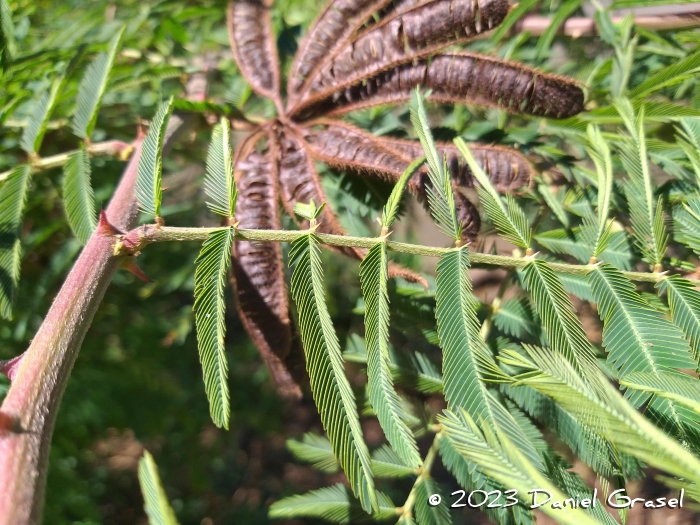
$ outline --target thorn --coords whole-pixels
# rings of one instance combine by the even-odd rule
[[[100,212],[100,217],[99,221],[98,228],[99,233],[106,236],[110,236],[123,235],[123,233],[111,224],[107,218],[106,213],[103,208]]]
[[[122,268],[131,273],[141,280],[148,283],[152,282],[140,268],[136,263],[133,257],[128,257],[124,259],[121,265]]]
[[[138,125],[137,136],[136,140],[139,141],[145,138],[146,134],[146,132],[144,129],[142,120],[139,116],[138,121]]]
[[[0,361],[0,373],[4,374],[10,381],[14,381],[15,377],[25,355],[25,353],[20,354],[20,355],[8,360]]]

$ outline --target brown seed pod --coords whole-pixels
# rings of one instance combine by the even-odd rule
[[[274,243],[235,241],[233,255],[233,273],[240,317],[251,338],[255,343],[269,370],[279,392],[287,398],[301,398],[301,391],[284,364],[291,348],[291,333],[288,306],[288,298],[283,272],[280,244]],[[241,228],[269,229],[279,229],[276,163],[273,150],[273,142],[269,140],[266,153],[262,154],[254,149],[259,134],[244,144],[244,150],[238,152],[239,161],[236,166],[235,177],[239,193],[236,209],[236,218]]]

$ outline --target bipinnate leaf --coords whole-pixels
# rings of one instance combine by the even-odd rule
[[[151,454],[145,449],[144,456],[139,460],[138,471],[138,476],[142,494],[144,499],[144,509],[149,519],[149,525],[179,525],[174,513],[169,503],[166,493],[162,486],[157,466]]]
[[[81,145],[80,149],[71,155],[64,166],[63,192],[64,204],[69,224],[75,235],[82,244],[86,244],[97,223],[96,219],[93,189],[91,185],[91,172],[89,155],[84,145]]]
[[[286,445],[288,449],[298,460],[310,463],[317,469],[327,473],[333,473],[338,471],[339,467],[338,463],[334,455],[330,442],[326,437],[311,433],[305,433],[301,441],[297,441],[292,439],[287,440]]]
[[[53,80],[50,87],[45,88],[42,92],[40,92],[35,100],[33,110],[20,141],[20,145],[23,150],[29,154],[37,154],[40,148],[50,116],[55,106],[60,89],[63,83],[63,77],[59,76]]]
[[[659,267],[665,254],[668,238],[663,218],[663,210],[661,204],[661,197],[655,199],[654,192],[654,186],[649,169],[649,165],[644,127],[644,108],[640,108],[639,114],[635,117],[633,107],[628,99],[619,99],[614,103],[630,134],[620,145],[620,156],[625,169],[629,176],[629,180],[624,186],[630,210],[630,217],[637,243],[643,255],[653,267]]]
[[[207,158],[205,179],[204,184],[206,194],[213,201],[206,203],[212,211],[225,217],[234,218],[236,201],[238,194],[234,178],[234,172],[232,158],[230,131],[230,121],[222,116],[220,123],[214,127]]]
[[[228,270],[230,265],[234,234],[232,229],[228,228],[212,232],[204,243],[196,262],[194,311],[200,359],[202,365],[205,388],[210,405],[210,411],[213,422],[219,427],[228,429],[230,413],[228,382],[228,367],[224,342],[226,331],[225,314],[226,304],[224,295]]]
[[[314,400],[319,410],[324,428],[331,442],[333,450],[347,477],[354,494],[359,497],[363,509],[368,512],[379,511],[379,506],[372,476],[369,452],[363,438],[353,393],[345,376],[340,347],[326,304],[319,245],[314,233],[309,233],[293,241],[290,252],[290,266],[294,266],[291,282],[292,295],[297,306],[299,318],[299,327],[306,357],[307,368]]]
[[[173,97],[162,103],[152,121],[148,132],[143,142],[138,167],[138,174],[136,188],[136,195],[141,211],[159,218],[162,195],[162,151],[164,136],[173,105]]]
[[[667,292],[669,306],[673,322],[678,327],[682,330],[692,349],[693,357],[696,362],[700,361],[700,293],[689,280],[676,276],[670,276],[660,282],[657,286],[660,290]]]
[[[478,189],[480,200],[487,213],[506,240],[524,249],[529,249],[533,232],[524,213],[510,193],[506,197],[506,204],[502,201],[500,196],[491,183],[490,179],[476,161],[473,155],[464,141],[458,137],[453,141],[464,157],[474,177],[480,185]]]
[[[615,445],[619,450],[673,475],[695,481],[700,480],[700,460],[641,415],[608,381],[599,370],[587,370],[588,381],[596,386],[592,390],[580,376],[579,372],[559,353],[524,345],[528,357],[511,351],[505,351],[501,361],[525,369],[524,373],[514,378],[518,385],[526,385],[551,398],[578,420]]]
[[[406,424],[401,401],[394,388],[390,367],[389,346],[389,324],[390,314],[387,288],[388,278],[388,259],[386,242],[379,242],[372,247],[360,264],[360,278],[363,297],[365,301],[365,317],[366,345],[368,357],[367,368],[369,400],[389,442],[397,453],[407,465],[416,468],[422,463],[413,434]]]
[[[386,520],[396,515],[396,509],[389,497],[380,492],[377,493],[378,506],[375,512],[370,516],[364,512],[362,508],[349,489],[339,483],[332,486],[311,491],[305,494],[288,497],[273,503],[270,507],[268,516],[273,519],[290,518],[317,518],[332,523],[351,525],[357,523],[375,523],[375,520]]]
[[[94,128],[102,99],[108,85],[109,76],[115,61],[122,39],[125,28],[121,27],[116,33],[111,40],[107,51],[99,54],[87,68],[78,88],[78,94],[76,100],[76,108],[71,123],[73,131],[80,138],[88,140]]]
[[[573,306],[560,280],[550,267],[544,261],[535,259],[524,267],[524,287],[529,291],[538,314],[542,322],[542,326],[550,346],[564,355],[577,370],[585,370],[594,363],[595,357],[593,349],[588,341],[580,321],[575,314]]]
[[[604,324],[603,333],[603,344],[608,353],[608,362],[617,370],[622,381],[632,372],[645,372],[654,375],[662,373],[675,373],[674,369],[695,368],[696,364],[692,358],[690,348],[681,331],[656,310],[640,297],[631,281],[615,268],[604,263],[589,273],[589,281],[598,306],[599,315]],[[676,435],[686,438],[686,427],[693,428],[696,423],[681,409],[665,399],[653,398],[648,406],[655,411],[666,421],[662,424]],[[628,390],[626,394],[633,406],[641,406],[650,396],[644,392]]]
[[[456,206],[449,172],[445,167],[445,162],[439,155],[428,123],[422,96],[418,88],[413,93],[410,106],[411,121],[425,152],[426,161],[428,165],[428,174],[430,181],[430,186],[426,187],[428,202],[433,216],[441,232],[457,242],[461,240],[461,226],[457,219]]]
[[[510,489],[515,489],[520,494],[526,494],[535,487],[549,491],[555,500],[564,500],[567,496],[558,489],[524,457],[512,441],[498,431],[496,436],[491,430],[481,430],[466,410],[447,411],[438,418],[448,440],[455,450],[477,465],[482,472]],[[567,508],[567,512],[561,513],[547,504],[539,508],[560,523],[570,525],[584,524],[589,525],[598,525],[600,522],[582,510]]]
[[[27,165],[22,165],[14,169],[0,188],[0,314],[7,319],[12,319],[12,312],[20,274],[21,254],[22,250],[20,236],[23,214],[28,192],[31,175],[31,168]]]
[[[411,178],[425,161],[425,158],[419,158],[413,162],[408,166],[395,185],[385,206],[384,206],[381,220],[382,228],[388,231],[397,215],[403,194],[408,183]]]

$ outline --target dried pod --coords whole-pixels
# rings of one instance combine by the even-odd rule
[[[233,262],[234,283],[241,320],[264,360],[279,392],[287,398],[301,398],[301,391],[284,364],[291,348],[291,332],[288,307],[288,300],[283,271],[280,244],[274,243],[236,241],[234,245]],[[235,176],[239,193],[236,209],[236,218],[240,223],[239,228],[279,229],[276,163],[271,140],[265,155],[254,149],[257,136],[243,144],[245,149],[237,154],[240,160],[236,165]]]
[[[336,90],[340,87],[355,84],[382,71],[434,54],[445,46],[464,41],[501,23],[508,12],[509,4],[507,0],[483,0],[479,2],[466,2],[459,0],[437,0],[406,8],[400,8],[353,39],[325,64],[313,78],[308,89],[309,95]]]
[[[437,55],[429,59],[423,59],[385,71],[360,83],[345,87],[341,86],[336,91],[312,98],[302,107],[306,107],[304,114],[322,114],[328,116],[337,116],[360,109],[378,105],[404,103],[409,101],[413,90],[418,87],[431,91],[429,99],[446,103],[467,103],[488,107],[495,107],[513,112],[553,118],[566,118],[579,113],[583,108],[584,98],[582,90],[574,81],[542,72],[514,63],[467,53]]]
[[[276,42],[273,35],[270,20],[269,10],[261,0],[237,0],[229,4],[227,21],[230,43],[237,63],[242,73],[253,89],[261,95],[273,99],[279,99],[279,71]]]

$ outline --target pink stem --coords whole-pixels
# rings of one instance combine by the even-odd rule
[[[102,228],[97,228],[77,260],[27,351],[1,408],[1,412],[15,420],[22,432],[0,434],[0,525],[19,525],[39,523],[41,519],[51,438],[58,408],[72,368],[88,328],[121,259],[112,255],[113,236],[105,234]],[[134,142],[135,149],[121,181],[106,212],[107,216],[115,226],[126,230],[133,226],[137,213],[134,191],[142,137]]]

